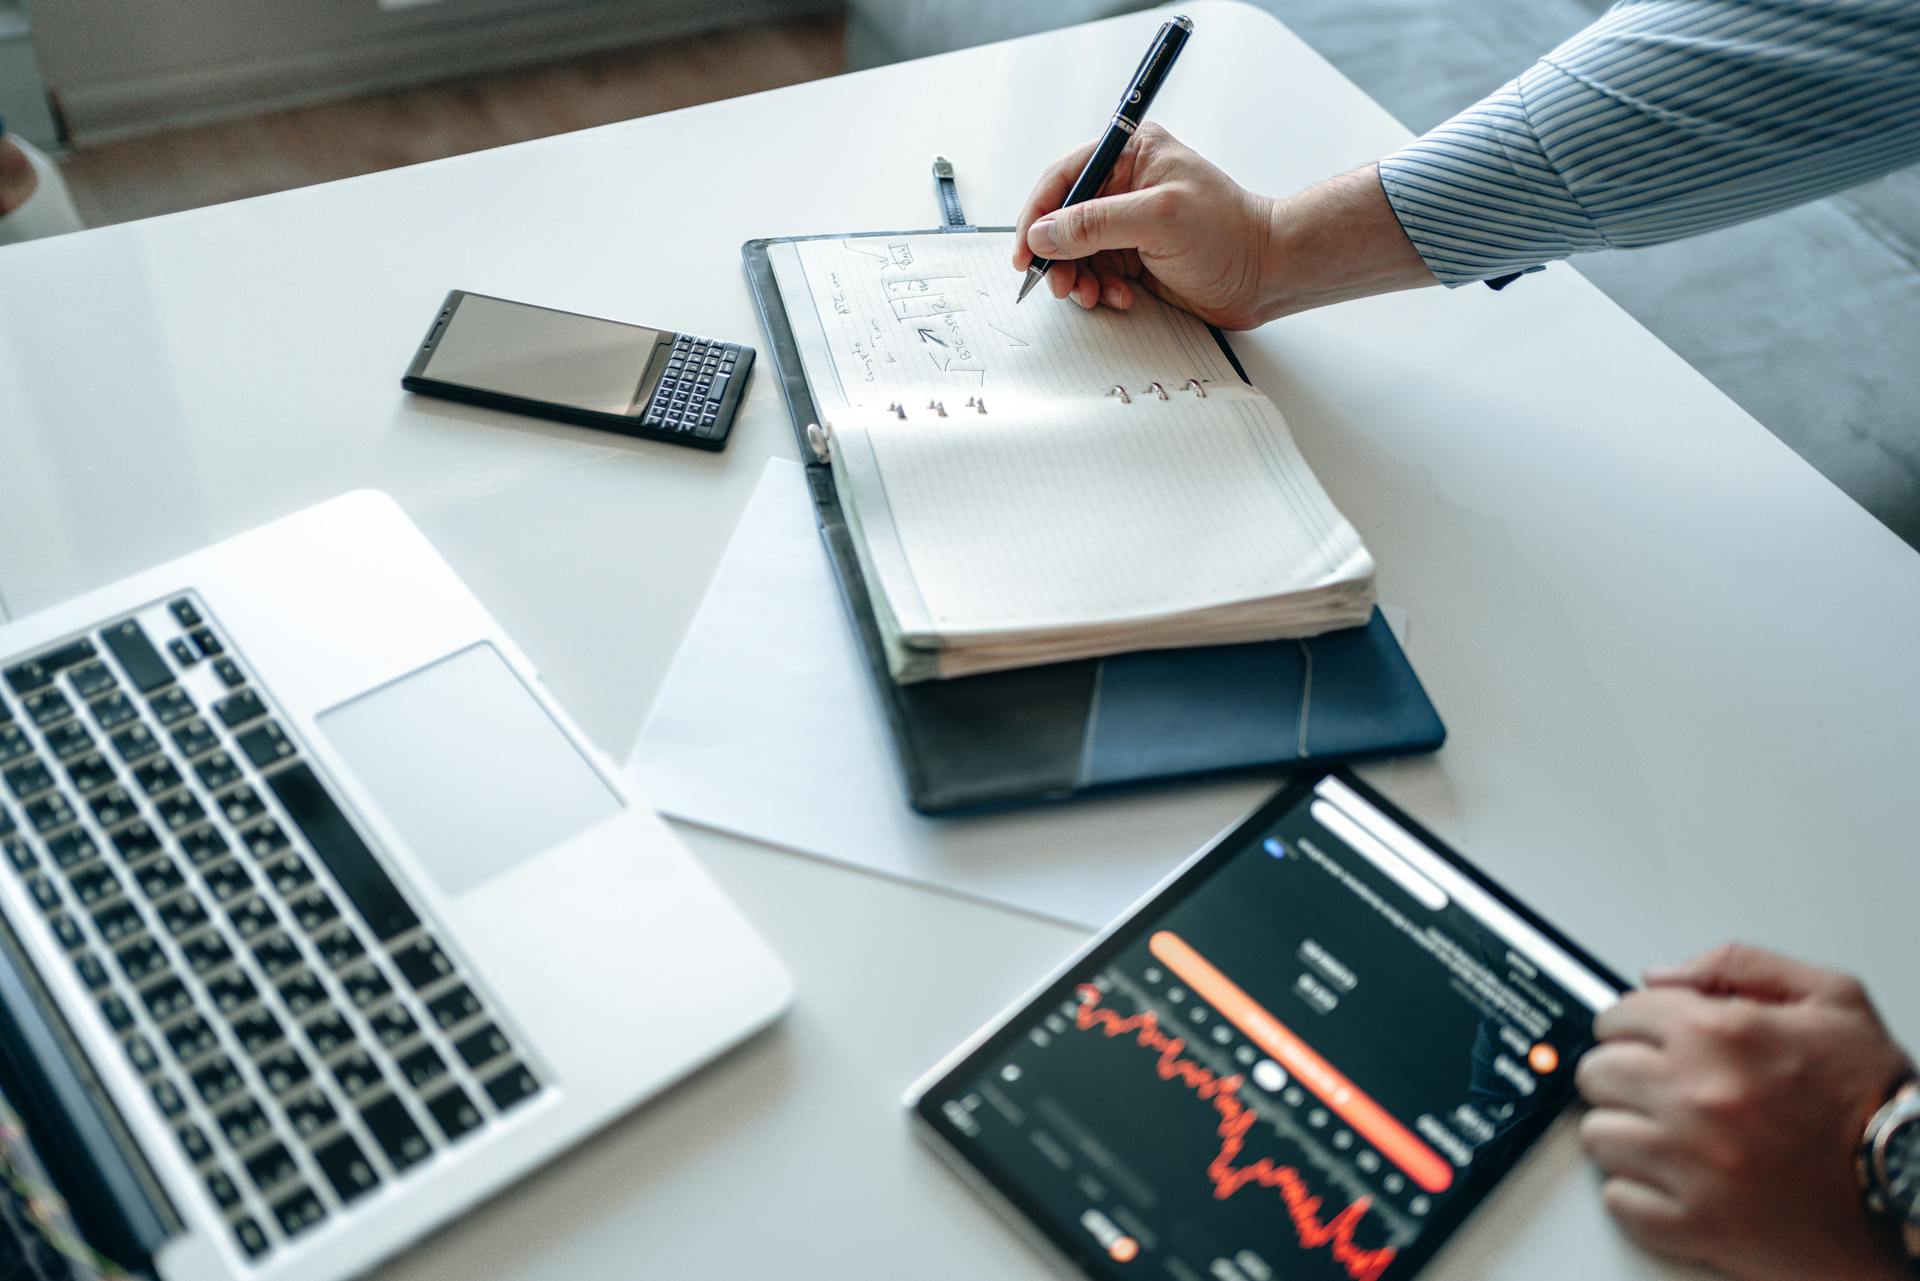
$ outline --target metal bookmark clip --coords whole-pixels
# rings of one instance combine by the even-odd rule
[[[809,446],[818,461],[822,463],[830,463],[830,427],[824,427],[818,423],[809,423],[805,431]]]
[[[1169,399],[1169,395],[1163,384],[1157,381],[1155,381],[1150,384],[1149,390],[1153,392],[1159,400],[1165,401]]]
[[[944,231],[970,231],[957,192],[954,166],[945,156],[936,156],[933,161],[932,170],[942,214]]]
[[[1122,385],[1114,385],[1105,393],[1109,398],[1116,397],[1124,404],[1132,404],[1132,398]]]
[[[1207,393],[1200,380],[1191,378],[1183,385],[1182,390],[1192,389],[1198,397],[1205,398]]]

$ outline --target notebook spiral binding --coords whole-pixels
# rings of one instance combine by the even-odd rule
[[[820,463],[829,462],[831,453],[831,424],[809,423],[806,428],[806,436],[809,447]],[[1172,395],[1161,381],[1153,381],[1138,394],[1142,396],[1152,395],[1160,401],[1172,400]],[[1197,399],[1208,395],[1203,379],[1190,378],[1176,390],[1183,393],[1191,391]],[[1123,404],[1133,404],[1133,396],[1124,385],[1115,384],[1105,392],[1107,398],[1116,398]],[[969,396],[962,407],[985,416],[989,411],[984,397]],[[928,402],[925,410],[940,418],[952,417],[944,402],[936,399]],[[909,416],[905,404],[890,401],[885,410],[904,422]]]

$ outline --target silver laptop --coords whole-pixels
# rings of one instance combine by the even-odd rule
[[[0,629],[0,1083],[91,1246],[124,1268],[167,1278],[337,1278],[359,1273],[554,1155],[776,1016],[791,998],[784,969],[673,836],[554,703],[527,660],[390,499],[366,492],[345,496]]]

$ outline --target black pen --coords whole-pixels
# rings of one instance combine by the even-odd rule
[[[1100,141],[1064,200],[1063,209],[1093,198],[1111,174],[1114,163],[1142,120],[1194,27],[1186,16],[1177,16],[1161,26],[1153,42],[1133,76]],[[1052,262],[1046,258],[1036,258],[1028,269],[1015,303],[1023,299],[1047,273]]]

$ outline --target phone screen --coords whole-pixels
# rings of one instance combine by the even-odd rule
[[[442,332],[423,372],[425,378],[509,396],[611,414],[637,414],[645,376],[661,331],[474,294],[465,294]]]

